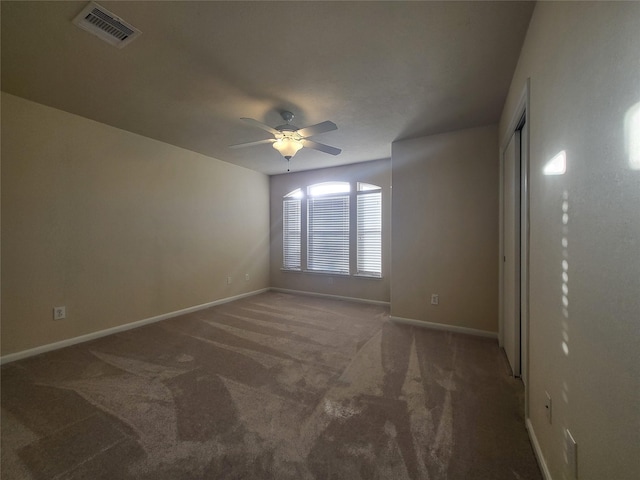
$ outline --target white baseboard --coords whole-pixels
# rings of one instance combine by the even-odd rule
[[[535,456],[541,471],[545,480],[553,480],[545,461],[532,424],[531,425],[530,419],[527,418],[525,423],[528,434],[534,450]]]
[[[465,327],[455,326],[430,322],[426,321],[405,318],[401,317],[391,316],[390,320],[394,322],[415,326],[459,333],[490,338],[497,340],[497,333],[493,332]]]
[[[320,293],[279,288],[275,287],[271,287],[271,291],[311,296],[318,297],[330,298],[334,299],[351,301],[355,302],[371,304],[389,306],[390,302],[381,301],[351,297]]]
[[[269,291],[269,288],[262,289],[221,299],[195,306],[140,320],[79,336],[26,350],[6,355],[0,357],[0,365],[70,346],[76,344],[92,340],[160,321],[211,307]]]

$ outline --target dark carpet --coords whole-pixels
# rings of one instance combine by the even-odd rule
[[[383,306],[270,292],[8,364],[1,368],[1,479],[122,479],[175,480],[198,479],[276,479],[280,480],[437,479],[542,479],[524,427],[522,383],[512,378],[495,340],[394,324]]]

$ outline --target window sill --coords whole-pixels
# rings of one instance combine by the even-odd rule
[[[382,280],[382,275],[366,274],[358,273],[360,274],[353,274],[334,272],[324,271],[308,270],[298,269],[284,268],[280,268],[280,271],[287,273],[302,273],[307,274],[328,276],[343,277],[348,277],[365,279],[378,280]]]
[[[358,273],[360,274],[355,274],[352,276],[359,278],[363,278],[376,280],[380,280],[383,278],[382,275],[368,274]]]
[[[350,275],[349,273],[337,272],[328,271],[314,270],[304,270],[301,272],[311,274],[325,275],[332,276],[345,277],[349,277]]]

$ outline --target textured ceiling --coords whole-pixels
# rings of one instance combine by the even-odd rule
[[[279,111],[290,110],[295,114],[294,124],[301,127],[331,119],[339,129],[312,138],[344,150],[338,157],[303,148],[291,161],[292,171],[389,158],[392,141],[494,123],[498,120],[534,5],[530,2],[158,2],[97,2],[142,31],[142,36],[120,50],[74,26],[71,21],[88,2],[1,2],[2,90],[16,95],[267,174],[285,173],[286,162],[269,144],[231,151],[227,145],[270,138],[268,133],[239,121],[240,117],[250,117],[273,126],[283,124]]]

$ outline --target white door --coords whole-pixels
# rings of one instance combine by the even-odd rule
[[[520,133],[519,129],[512,136],[503,153],[504,166],[503,187],[503,283],[503,345],[514,376],[520,376],[521,360],[520,267]]]

